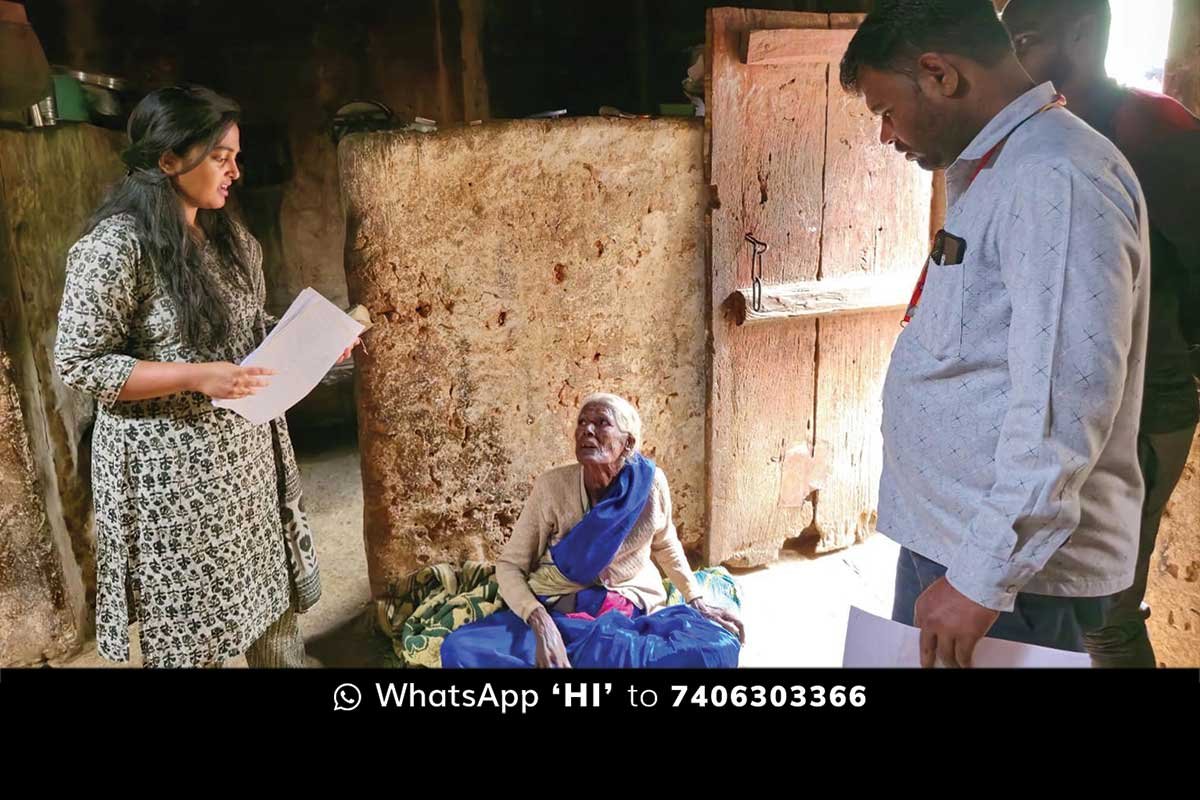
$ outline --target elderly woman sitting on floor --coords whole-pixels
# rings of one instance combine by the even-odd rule
[[[584,399],[574,435],[577,464],[553,468],[537,479],[495,570],[500,592],[509,608],[451,633],[441,647],[442,666],[446,667],[736,667],[744,631],[735,613],[705,603],[676,533],[666,475],[637,451],[642,421],[631,403],[611,394],[593,394]],[[667,598],[653,557],[688,603],[662,609]]]

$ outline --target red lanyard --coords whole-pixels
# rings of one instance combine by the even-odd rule
[[[902,326],[906,325],[911,321],[922,295],[928,272],[928,259],[919,277],[902,322]],[[1011,132],[998,142],[982,157],[967,183],[964,191],[971,186],[1013,132]],[[1041,113],[1055,107],[1061,107],[1066,105],[1066,100],[1063,95],[1057,94],[1054,99],[1025,120],[1031,119]],[[930,257],[930,261],[936,257],[940,259],[942,233],[939,232],[938,239],[935,243],[933,252]]]

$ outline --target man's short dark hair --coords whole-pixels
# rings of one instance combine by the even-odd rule
[[[1010,0],[1003,10],[1006,15],[1011,12],[1018,13],[1026,20],[1050,18],[1059,23],[1074,21],[1085,15],[1095,14],[1106,32],[1111,26],[1112,15],[1110,0]]]
[[[853,38],[842,60],[840,76],[843,87],[850,92],[858,92],[859,70],[864,67],[896,72],[913,73],[915,59],[925,52],[950,53],[967,57],[986,65],[992,65],[1013,52],[1012,43],[997,14],[992,0],[879,0]]]

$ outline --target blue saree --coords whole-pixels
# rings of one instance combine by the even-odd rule
[[[550,609],[551,617],[562,636],[571,665],[577,668],[662,668],[737,667],[740,644],[738,638],[686,605],[672,606],[648,615],[635,606],[632,616],[610,610],[601,614],[608,591],[596,581],[616,555],[649,501],[656,469],[654,463],[637,453],[629,459],[602,499],[549,551],[556,568],[566,579],[582,588],[575,593],[575,612],[569,615]],[[441,661],[444,668],[518,668],[535,666],[537,638],[530,627],[511,610],[503,610],[451,633],[441,645]],[[538,594],[543,604],[558,599]]]

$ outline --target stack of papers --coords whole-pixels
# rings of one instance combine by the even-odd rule
[[[263,424],[282,415],[311,392],[363,330],[364,326],[347,315],[310,287],[305,289],[292,304],[278,324],[261,345],[242,361],[240,365],[263,367],[273,370],[278,374],[268,377],[269,385],[258,390],[255,395],[235,400],[213,400],[214,405],[232,410],[255,424]]]

